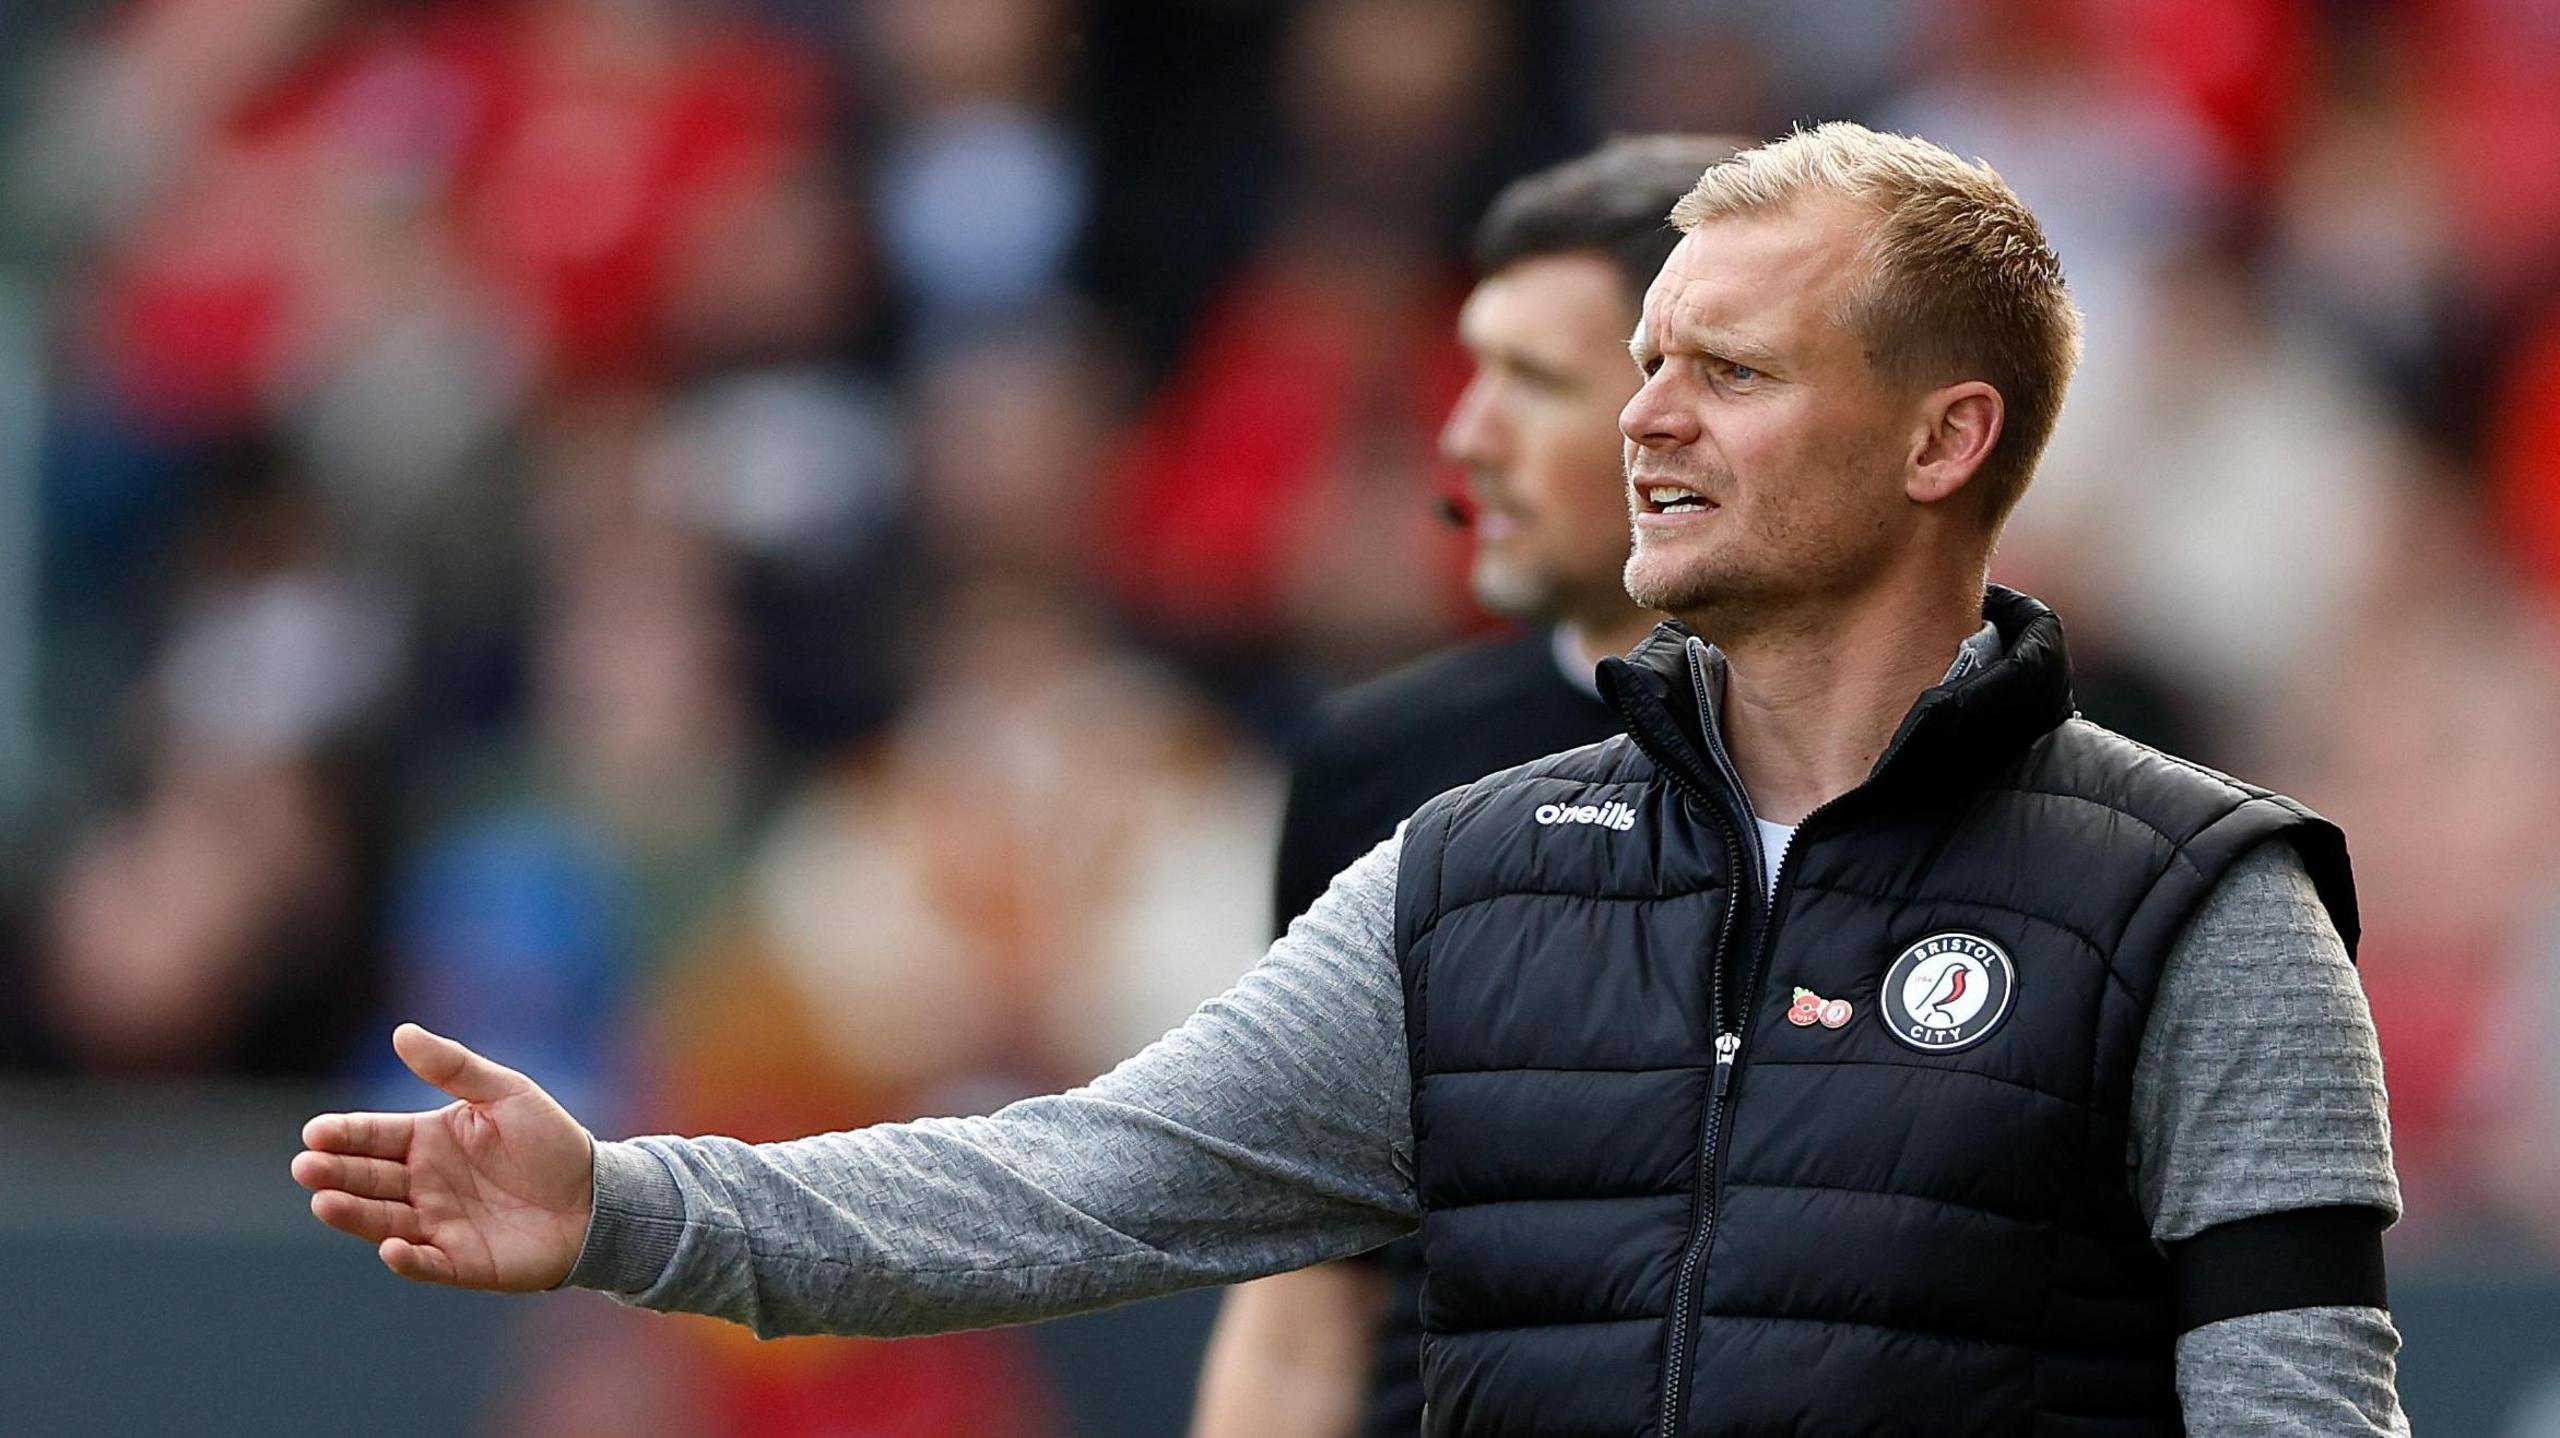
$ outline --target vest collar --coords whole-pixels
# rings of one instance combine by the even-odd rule
[[[2059,620],[2047,606],[2017,591],[1993,584],[1986,591],[1982,613],[2003,641],[2001,657],[1933,685],[1916,699],[1863,788],[1899,787],[1909,783],[1967,786],[1986,777],[2004,761],[2073,715],[2069,667]],[[1699,700],[1686,651],[1692,632],[1676,621],[1665,621],[1628,655],[1599,665],[1599,687],[1633,739],[1656,763],[1698,796],[1718,795],[1727,787],[1717,776],[1697,720]]]

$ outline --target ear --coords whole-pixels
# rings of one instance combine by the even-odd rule
[[[1935,390],[1923,398],[1906,485],[1906,494],[1915,503],[1934,504],[1945,500],[1961,491],[1988,459],[2002,431],[2006,405],[1998,391],[1985,381],[1967,381]]]

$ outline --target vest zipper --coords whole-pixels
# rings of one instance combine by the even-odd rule
[[[1724,1004],[1725,954],[1734,904],[1729,903],[1717,944],[1717,966],[1710,978],[1710,1022],[1715,1029],[1715,1073],[1702,1131],[1691,1231],[1676,1283],[1659,1438],[1679,1438],[1685,1407],[1685,1377],[1694,1360],[1696,1281],[1712,1248],[1718,1220],[1721,1183],[1718,1175],[1724,1111],[1753,1009],[1765,979],[1797,861],[1817,823],[1869,786],[1863,784],[1818,806],[1800,821],[1771,883],[1748,794],[1722,742],[1718,720],[1703,702],[1707,691],[1702,660],[1695,645],[1689,653],[1695,690],[1701,698],[1701,726],[1711,757],[1748,818],[1754,818],[1751,841],[1753,892],[1764,893],[1764,906],[1736,1010]],[[1739,872],[1741,841],[1729,817],[1723,819],[1730,872]],[[1909,727],[1896,735],[1869,774],[1871,781],[1899,751]]]
[[[1677,1438],[1685,1407],[1685,1378],[1694,1358],[1696,1282],[1713,1239],[1720,1186],[1716,1178],[1727,1095],[1735,1073],[1756,977],[1745,987],[1739,1012],[1725,1003],[1733,920],[1750,893],[1763,892],[1766,858],[1754,823],[1749,834],[1749,890],[1743,889],[1744,836],[1719,805],[1708,801],[1726,841],[1728,875],[1734,878],[1710,962],[1708,1006],[1715,1054],[1711,1091],[1702,1117],[1690,1225],[1675,1281],[1666,1344],[1660,1438]],[[1722,744],[1717,721],[1707,700],[1708,688],[1700,646],[1692,642],[1688,650],[1693,689],[1699,704],[1703,737],[1725,783],[1749,820],[1749,798]],[[1764,936],[1775,927],[1774,902],[1759,925]]]
[[[1676,1279],[1660,1438],[1678,1438],[1685,1413],[1685,1375],[1694,1363],[1696,1281],[1713,1246],[1718,1221],[1721,1184],[1719,1174],[1724,1112],[1748,1025],[1773,954],[1780,917],[1799,854],[1813,821],[1833,805],[1826,804],[1800,822],[1768,894],[1750,964],[1741,989],[1739,1009],[1727,1023],[1721,993],[1724,966],[1720,963],[1711,987],[1710,1011],[1719,1030],[1715,1042],[1715,1074],[1702,1132],[1690,1238]]]
[[[1714,1174],[1724,1102],[1741,1046],[1739,1033],[1725,1029],[1722,1000],[1724,957],[1731,946],[1733,918],[1738,909],[1737,896],[1729,898],[1719,925],[1710,975],[1709,1025],[1717,1030],[1712,1092],[1701,1118],[1698,1167],[1693,1186],[1691,1217],[1671,1300],[1670,1326],[1666,1339],[1660,1438],[1676,1438],[1694,1326],[1691,1314],[1694,1284],[1705,1254],[1714,1219]],[[1719,818],[1726,842],[1729,874],[1740,875],[1743,853],[1729,821]]]
[[[1717,928],[1708,998],[1710,1027],[1715,1030],[1715,1074],[1701,1123],[1699,1165],[1694,1183],[1690,1231],[1682,1252],[1672,1300],[1658,1438],[1680,1438],[1679,1426],[1685,1415],[1685,1377],[1693,1362],[1695,1284],[1714,1236],[1720,1187],[1717,1174],[1723,1115],[1753,1005],[1773,952],[1778,921],[1797,862],[1816,824],[1869,790],[1894,760],[1934,704],[1932,694],[1915,705],[1859,786],[1818,806],[1799,823],[1773,884],[1764,888],[1765,858],[1754,822],[1751,827],[1752,892],[1763,892],[1766,906],[1742,996],[1744,1006],[1729,1026],[1725,1021],[1724,982],[1737,902],[1730,898]],[[1748,794],[1724,748],[1716,715],[1708,704],[1701,645],[1691,643],[1687,655],[1706,745],[1747,820],[1752,817]],[[1730,814],[1673,759],[1657,753],[1656,762],[1677,787],[1713,815],[1726,843],[1728,874],[1740,875],[1743,841]],[[1627,701],[1611,697],[1638,742],[1677,743],[1647,726],[1644,713]]]

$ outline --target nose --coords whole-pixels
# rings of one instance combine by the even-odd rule
[[[1695,411],[1681,401],[1668,363],[1647,379],[1621,411],[1618,428],[1629,442],[1648,449],[1663,450],[1679,448],[1698,440],[1700,429]]]
[[[1463,391],[1438,436],[1438,448],[1443,461],[1471,470],[1499,462],[1500,439],[1493,393],[1494,380],[1491,374],[1480,371]]]

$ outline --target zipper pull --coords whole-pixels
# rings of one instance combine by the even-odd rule
[[[1741,1043],[1739,1033],[1727,1032],[1715,1039],[1716,1063],[1713,1096],[1719,1100],[1725,1096],[1730,1085]]]

